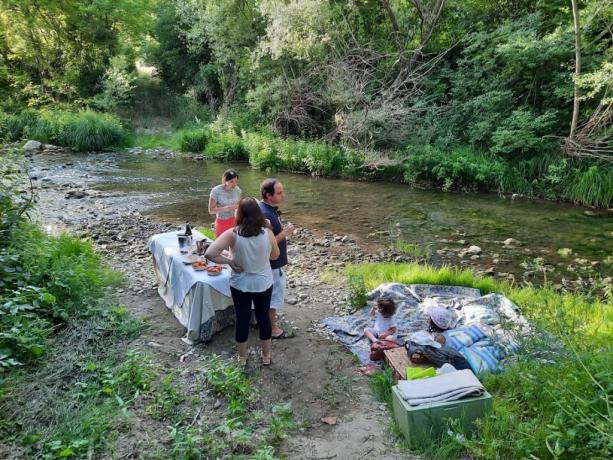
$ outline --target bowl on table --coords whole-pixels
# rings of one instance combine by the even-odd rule
[[[197,260],[196,262],[192,263],[192,266],[195,271],[203,271],[207,270],[207,262],[203,260]]]
[[[221,274],[223,270],[223,267],[218,265],[214,265],[206,267],[207,274],[210,276],[217,276]]]

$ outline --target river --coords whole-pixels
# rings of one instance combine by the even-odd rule
[[[414,190],[403,184],[360,182],[283,173],[276,173],[276,177],[284,184],[286,200],[282,207],[284,220],[322,234],[349,235],[366,247],[374,249],[396,245],[398,241],[413,244],[430,253],[432,262],[469,266],[494,272],[499,276],[525,274],[535,270],[540,274],[544,265],[551,280],[587,278],[594,276],[611,276],[613,257],[613,214],[605,210],[596,210],[540,200],[515,199],[491,194],[469,194]],[[117,153],[37,155],[32,170],[33,175],[48,185],[81,186],[117,197],[109,206],[121,214],[121,203],[127,196],[132,204],[137,203],[141,212],[165,221],[208,225],[213,220],[206,210],[210,188],[219,183],[223,170],[231,166],[240,172],[239,184],[244,196],[259,196],[259,183],[269,174],[252,168],[247,164],[232,164],[122,152]],[[480,246],[482,252],[476,256],[461,253],[472,245]],[[509,238],[517,240],[518,244],[503,244]]]

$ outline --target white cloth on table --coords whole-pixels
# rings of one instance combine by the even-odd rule
[[[398,382],[398,389],[402,397],[409,405],[414,406],[430,403],[439,402],[451,401],[463,398],[469,396],[474,397],[481,396],[485,393],[485,389],[481,383],[471,370],[467,369],[448,373],[424,379],[407,381],[408,380],[402,380]]]
[[[200,326],[214,316],[216,311],[225,309],[233,304],[231,297],[229,282],[230,276],[230,269],[225,267],[219,276],[209,276],[206,271],[197,272],[189,265],[183,263],[184,255],[180,253],[176,231],[152,236],[148,241],[148,246],[154,257],[159,284],[158,292],[164,300],[167,307],[171,309],[178,320],[187,330],[187,338],[197,341],[200,337]],[[194,229],[193,233],[195,241],[205,239],[204,235]]]

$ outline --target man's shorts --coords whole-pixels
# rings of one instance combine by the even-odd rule
[[[270,308],[277,310],[282,308],[284,304],[284,300],[286,285],[286,276],[282,269],[278,268],[279,269],[272,269],[273,277],[273,288],[272,293],[271,304]]]

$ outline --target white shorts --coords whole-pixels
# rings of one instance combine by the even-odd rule
[[[271,302],[270,308],[277,310],[282,308],[284,304],[284,300],[286,285],[286,276],[283,272],[281,268],[276,269],[272,269],[273,277],[273,286]]]

